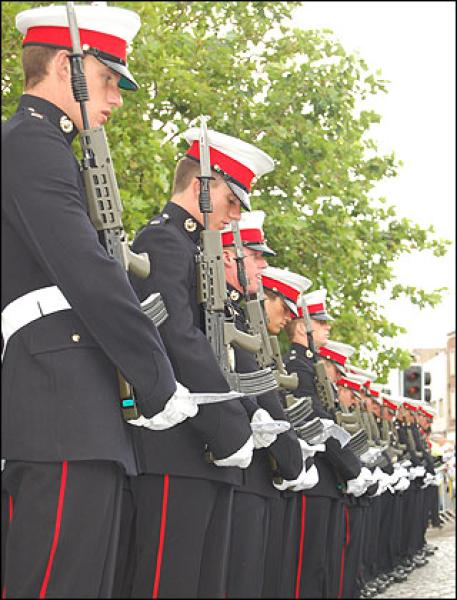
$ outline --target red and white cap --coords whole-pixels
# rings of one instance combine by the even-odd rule
[[[358,376],[346,372],[346,373],[339,378],[336,382],[336,385],[343,387],[350,390],[358,395],[363,384]]]
[[[355,352],[355,348],[348,344],[331,340],[328,340],[325,345],[319,348],[319,355],[324,358],[331,360],[344,376],[346,374],[344,367],[349,357]]]
[[[436,416],[436,412],[435,409],[428,404],[425,407],[423,404],[419,406],[418,411],[420,412],[426,417],[431,420]]]
[[[240,221],[238,222],[241,240],[243,245],[258,251],[267,256],[275,256],[276,254],[267,244],[264,235],[263,228],[263,224],[265,216],[265,212],[260,210],[255,210],[250,212],[242,212]],[[230,225],[221,232],[222,244],[225,247],[229,247],[234,246],[234,236]]]
[[[383,395],[382,393],[382,400],[383,406],[387,407],[387,408],[391,413],[395,413],[400,405],[401,401],[392,397],[392,396],[384,393]]]
[[[378,404],[382,405],[383,401],[383,397],[384,393],[383,394],[382,387],[384,387],[380,384],[376,384],[372,382],[370,382],[368,389],[369,394]]]
[[[327,291],[325,288],[321,288],[305,295],[304,298],[308,309],[309,315],[312,319],[321,320],[333,320],[333,318],[327,313],[326,308],[326,299]]]
[[[418,409],[420,404],[416,401],[409,398],[403,397],[402,399],[402,403],[403,407],[411,412],[417,412]]]
[[[280,296],[294,315],[298,317],[298,310],[297,303],[298,297],[312,285],[312,281],[301,275],[287,270],[269,266],[262,271],[262,281],[263,287],[270,290]]]
[[[81,48],[85,54],[91,54],[121,76],[118,84],[120,88],[128,90],[138,90],[138,85],[127,67],[127,56],[128,48],[142,24],[139,15],[133,11],[122,8],[104,5],[107,3],[85,4],[76,4],[74,8],[79,31]],[[72,50],[72,46],[68,22],[66,5],[52,5],[44,7],[33,8],[21,12],[16,15],[16,27],[24,35],[23,46],[38,45]]]
[[[213,130],[207,130],[211,168],[221,175],[245,208],[251,210],[249,194],[254,177],[258,178],[274,169],[274,161],[270,156],[255,146],[239,139]],[[185,155],[200,161],[200,128],[192,127],[183,134],[190,147]]]
[[[345,366],[345,370],[349,373],[358,375],[363,381],[362,385],[369,387],[370,383],[375,381],[377,376],[376,373],[372,372],[368,370],[362,369],[351,363],[347,362]]]

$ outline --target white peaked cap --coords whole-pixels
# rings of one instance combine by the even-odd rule
[[[364,378],[365,381],[369,381],[373,382],[377,379],[377,374],[371,371],[366,370],[356,366],[351,363],[352,364],[346,363],[345,368],[351,372],[356,374]]]
[[[304,299],[308,308],[309,316],[314,319],[319,320],[333,320],[333,318],[327,313],[326,308],[326,300],[327,292],[326,288],[320,288],[309,293],[304,296]]]
[[[370,386],[370,391],[374,391],[378,393],[378,395],[373,395],[372,398],[374,400],[379,404],[383,405],[383,397],[384,395],[382,391],[384,385],[380,384],[371,383]]]
[[[264,287],[280,295],[294,315],[298,316],[298,307],[297,305],[298,297],[308,289],[312,285],[311,281],[302,275],[283,269],[269,266],[262,271],[262,282]]]
[[[350,369],[348,372],[348,366],[346,362],[344,369],[345,367],[345,376],[346,378],[359,384],[362,386],[366,383],[367,379],[365,376],[351,372]]]
[[[121,75],[120,86],[126,89],[137,89],[137,85],[127,68],[127,55],[128,47],[140,29],[141,23],[139,15],[133,11],[118,7],[100,4],[95,5],[87,4],[83,5],[79,4],[74,5],[77,24],[79,31],[82,50],[93,54],[107,66]],[[51,5],[43,7],[32,8],[21,12],[16,15],[16,27],[25,37],[23,41],[23,45],[45,45],[53,47],[71,47],[71,41],[69,35],[67,9],[65,5]]]
[[[261,210],[254,210],[256,211],[244,212],[241,214],[241,218],[238,224],[242,244],[269,256],[275,256],[275,252],[267,245],[264,234],[263,228],[263,224],[265,217],[265,212]],[[234,245],[234,238],[231,223],[221,231],[222,243],[224,247]]]
[[[325,344],[319,348],[319,355],[332,361],[339,370],[344,374],[346,374],[344,365],[351,355],[355,352],[355,348],[348,344],[331,340],[328,340]]]
[[[223,175],[230,187],[246,209],[250,210],[249,194],[254,177],[258,178],[274,169],[274,161],[270,156],[255,146],[238,138],[209,129],[207,133],[210,153],[210,164],[213,169]],[[199,161],[200,155],[199,143],[200,137],[200,128],[193,127],[185,131],[183,135],[190,147],[186,155]]]

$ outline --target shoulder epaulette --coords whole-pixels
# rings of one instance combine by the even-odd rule
[[[169,222],[170,218],[168,214],[164,213],[164,214],[153,217],[148,223],[148,225],[156,226],[157,225],[163,225]]]

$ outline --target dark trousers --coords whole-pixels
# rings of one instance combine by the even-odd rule
[[[279,497],[269,499],[269,510],[270,514],[262,593],[262,598],[289,598],[294,596],[298,548],[299,522],[297,516],[297,505],[301,500],[301,493],[286,492]]]
[[[227,572],[233,497],[233,486],[212,481],[167,475],[148,475],[132,478],[132,487],[136,511],[135,522],[135,553],[131,558],[135,561],[131,598],[161,597],[166,598],[224,597],[226,590]]]
[[[355,503],[354,505],[347,507],[347,516],[346,539],[344,558],[344,568],[340,598],[353,598],[358,597],[360,590],[359,583],[363,544],[363,507]]]
[[[269,522],[270,503],[267,497],[235,490],[233,502],[232,522],[227,585],[227,598],[260,598],[262,594]]]
[[[122,507],[120,529],[119,541],[113,590],[113,598],[130,598],[132,589],[135,563],[136,541],[136,532],[135,528],[136,510],[132,489],[132,482],[135,478],[125,476],[122,494]]]
[[[389,573],[394,567],[393,559],[391,551],[391,541],[393,533],[395,497],[395,494],[390,493],[390,491],[385,491],[380,498],[380,515],[378,541],[378,567],[379,573]]]
[[[110,598],[112,592],[120,523],[123,471],[118,464],[105,461],[84,461],[56,463],[37,463],[17,461],[8,461],[2,476],[2,494],[9,500],[3,504],[8,510],[2,517],[2,523],[7,529],[5,537],[3,596],[7,598]]]
[[[397,567],[401,561],[401,538],[403,515],[403,504],[404,492],[396,492],[393,497],[393,515],[392,526],[389,544],[389,551],[393,568]]]
[[[299,548],[296,581],[295,598],[326,598],[337,597],[340,574],[341,556],[344,534],[344,511],[341,500],[327,497],[307,496],[303,493],[303,499],[297,506],[300,525]]]

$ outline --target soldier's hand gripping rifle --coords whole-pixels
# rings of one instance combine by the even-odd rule
[[[87,199],[90,219],[98,233],[99,239],[109,256],[117,260],[126,271],[130,271],[139,277],[146,278],[150,271],[148,254],[136,254],[131,251],[122,222],[122,204],[105,132],[103,126],[90,128],[85,102],[90,100],[83,65],[83,55],[73,2],[67,2],[67,14],[72,45],[72,53],[70,57],[71,81],[74,98],[80,105],[83,127],[80,136],[83,157],[81,163],[83,177]],[[118,372],[119,378],[122,414],[126,420],[135,419],[140,416],[130,384]],[[158,326],[166,319],[167,313],[159,293],[155,293],[148,297],[142,304],[143,312]]]
[[[254,353],[259,349],[261,341],[260,336],[242,332],[236,328],[234,323],[227,320],[225,312],[227,292],[225,274],[223,263],[223,254],[221,236],[218,230],[210,230],[208,216],[212,209],[210,195],[210,180],[214,178],[211,173],[209,150],[206,122],[201,116],[200,125],[200,184],[199,207],[204,219],[204,229],[201,233],[200,240],[200,251],[197,264],[198,298],[204,309],[206,334],[231,390],[239,392],[245,395],[256,395],[267,392],[276,387],[276,383],[270,369],[265,369],[251,373],[239,374],[232,371],[230,367],[229,354],[229,345],[235,345],[248,351]]]
[[[298,378],[296,374],[288,374],[284,366],[280,352],[278,340],[276,336],[270,335],[267,328],[265,312],[263,304],[264,294],[262,282],[258,280],[258,289],[257,294],[249,294],[247,277],[244,264],[244,257],[243,246],[237,221],[232,221],[231,226],[234,239],[234,244],[236,256],[238,279],[243,291],[249,328],[251,335],[260,336],[261,342],[260,346],[255,353],[256,361],[258,365],[261,369],[267,369],[271,368],[278,386],[286,390],[293,390],[297,388],[298,384]]]
[[[326,372],[324,362],[322,359],[318,359],[315,348],[312,332],[312,324],[305,298],[301,294],[300,303],[303,313],[303,317],[308,343],[308,347],[312,354],[312,358],[314,366],[316,383],[317,393],[322,404],[329,412],[333,412],[335,409],[335,404],[333,392],[331,384]]]

